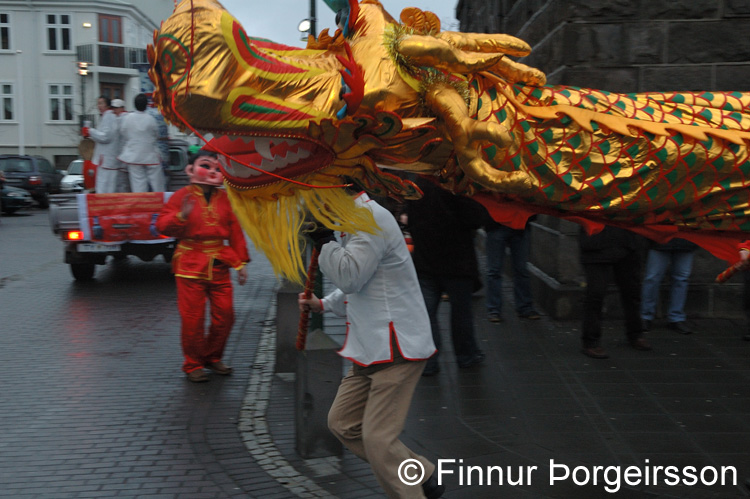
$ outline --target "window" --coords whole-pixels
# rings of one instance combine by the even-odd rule
[[[71,51],[71,16],[66,14],[46,14],[47,49],[50,51]]]
[[[56,171],[55,170],[51,163],[45,158],[38,158],[38,163],[39,171],[42,173],[53,173]]]
[[[0,50],[10,50],[10,23],[9,14],[5,13],[0,13]]]
[[[0,171],[3,171],[7,173],[16,172],[33,172],[31,159],[25,158],[4,158],[0,160]]]
[[[121,18],[117,16],[105,15],[99,15],[99,41],[107,43],[121,44],[122,42]]]
[[[83,167],[84,163],[83,160],[73,160],[69,165],[67,169],[67,175],[83,175]]]
[[[122,42],[122,21],[120,17],[108,15],[98,15],[99,29],[99,63],[101,66],[114,67],[125,67],[125,48],[121,46]]]
[[[48,88],[49,116],[49,120],[55,122],[73,122],[73,86],[68,84],[50,84]]]
[[[9,83],[0,83],[0,121],[14,121],[14,104],[13,85]]]
[[[124,84],[100,83],[100,88],[99,95],[105,96],[111,99],[120,98],[118,99],[123,99],[124,91]]]

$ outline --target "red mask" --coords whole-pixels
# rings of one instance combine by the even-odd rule
[[[223,184],[223,175],[219,166],[219,162],[216,158],[208,156],[200,156],[195,160],[193,164],[189,164],[185,169],[185,172],[188,176],[191,183],[208,185],[218,187]]]

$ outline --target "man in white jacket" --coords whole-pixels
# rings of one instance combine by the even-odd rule
[[[130,178],[130,185],[132,192],[148,192],[149,188],[154,192],[163,192],[165,187],[165,179],[161,164],[159,149],[157,144],[158,134],[158,126],[156,120],[146,112],[148,104],[148,97],[144,94],[138,94],[134,100],[136,111],[126,115],[121,119],[120,130],[123,143],[122,150],[118,159],[127,166],[127,170]]]
[[[329,311],[347,318],[348,328],[345,343],[339,354],[354,363],[342,381],[328,416],[328,427],[340,441],[355,454],[369,463],[378,481],[390,498],[436,498],[441,496],[444,489],[433,476],[435,465],[422,456],[415,454],[399,440],[414,392],[428,358],[435,353],[429,320],[411,257],[402,234],[393,215],[363,193],[356,198],[356,205],[370,209],[380,230],[377,234],[359,233],[342,235],[340,244],[330,229],[321,228],[310,234],[320,251],[319,266],[322,273],[338,288],[323,298],[299,296],[300,310]],[[407,485],[400,477],[400,466],[405,463],[411,467],[407,475],[416,477],[414,485]]]
[[[95,193],[110,193],[117,192],[121,187],[122,182],[118,180],[121,175],[119,162],[117,158],[120,148],[120,136],[117,116],[111,107],[111,102],[109,98],[102,96],[98,99],[97,106],[101,116],[98,128],[83,127],[82,132],[83,137],[91,138],[95,143],[92,161],[97,167],[96,172]]]

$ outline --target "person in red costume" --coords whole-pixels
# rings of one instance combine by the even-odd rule
[[[190,179],[191,184],[175,192],[164,206],[156,222],[156,228],[160,233],[178,240],[172,263],[177,285],[178,307],[182,319],[181,340],[184,357],[183,370],[191,382],[204,382],[210,380],[206,368],[220,375],[230,375],[233,369],[222,362],[222,355],[234,321],[233,292],[229,268],[237,269],[239,285],[244,285],[247,278],[246,265],[250,260],[243,232],[231,208],[226,192],[221,188],[223,177],[216,154],[201,149],[193,156],[185,171]],[[207,336],[205,332],[205,305],[208,298],[211,308],[211,322]]]

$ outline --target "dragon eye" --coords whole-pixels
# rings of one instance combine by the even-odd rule
[[[351,88],[344,82],[342,82],[342,86],[339,94],[339,98],[343,98],[345,94],[350,93],[351,93]]]
[[[336,24],[339,28],[343,30],[347,23],[350,11],[349,8],[344,8],[337,11],[335,19]]]

